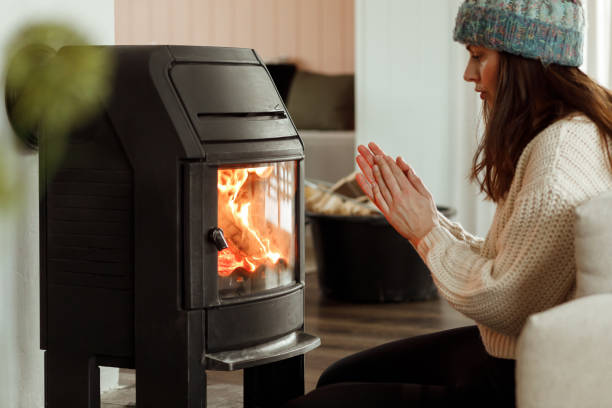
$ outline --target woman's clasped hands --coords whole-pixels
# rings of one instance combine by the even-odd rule
[[[357,175],[356,179],[362,190],[379,209],[394,228],[415,247],[434,227],[439,225],[438,213],[432,196],[419,178],[408,164],[400,156],[395,160],[386,154],[374,143],[369,143],[367,147],[362,145],[358,146],[359,155],[355,158],[362,173]]]

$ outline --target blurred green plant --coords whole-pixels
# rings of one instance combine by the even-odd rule
[[[80,33],[64,24],[50,23],[27,24],[20,29],[9,43],[5,60],[6,64],[3,71],[5,76],[5,100],[8,116],[15,134],[24,146],[36,149],[40,143],[44,143],[45,157],[48,171],[54,172],[66,150],[67,138],[71,131],[89,120],[99,112],[110,93],[113,68],[113,62],[109,50],[103,47],[87,46],[87,39]],[[12,189],[2,165],[8,162],[0,157],[0,202],[5,202]]]

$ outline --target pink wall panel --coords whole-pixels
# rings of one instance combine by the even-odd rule
[[[160,44],[166,42],[171,43],[170,32],[171,29],[168,17],[170,7],[166,3],[164,0],[149,0],[144,7],[150,7],[151,15],[151,19],[148,21],[143,21],[143,24],[148,24],[151,28],[151,32],[152,36],[151,40],[153,43]],[[133,15],[135,19],[139,19],[139,10],[137,10]],[[117,0],[121,2],[126,0]],[[136,24],[136,29],[139,27]]]
[[[192,12],[189,21],[186,23],[190,25],[192,35],[186,44],[193,45],[205,45],[205,43],[197,44],[201,41],[198,39],[208,39],[212,38],[213,32],[213,16],[211,12],[212,8],[212,0],[192,0]]]
[[[210,40],[211,45],[212,44],[223,46],[230,46],[234,44],[235,32],[236,26],[235,28],[234,12],[236,5],[236,1],[232,0],[213,0],[211,14],[213,18],[211,23],[213,27],[213,36]]]
[[[297,36],[295,35],[298,22],[298,4],[301,0],[278,0],[282,3],[282,7],[276,7],[277,17],[277,23],[275,26],[278,43],[277,57],[281,58],[288,57],[293,57],[295,58],[297,46]]]
[[[232,45],[240,47],[253,48],[254,46],[255,21],[253,17],[255,4],[255,0],[231,0],[236,4],[234,18],[235,26],[235,32],[234,43]]]
[[[277,24],[277,0],[256,0],[253,7],[254,31],[254,47],[264,60],[268,60],[276,57],[278,50],[278,39],[275,28]]]
[[[326,66],[342,66],[342,62],[343,54],[342,55],[343,26],[338,27],[337,21],[343,21],[342,16],[343,0],[338,1],[323,1],[322,6],[322,14],[321,18],[322,28],[322,39],[325,39],[321,42],[322,58],[322,64]]]
[[[355,49],[354,45],[355,41],[355,7],[354,0],[343,0],[344,5],[343,10],[343,29],[342,33],[343,37],[343,45],[342,49],[343,57],[343,70],[350,68],[350,72],[354,72],[355,68]],[[350,18],[347,16],[353,16]]]
[[[189,16],[192,3],[190,0],[175,0],[176,7],[170,7],[168,15],[169,15],[169,24],[171,28],[170,33],[170,42],[174,43],[187,42],[191,42],[190,31],[190,24],[186,24],[185,22],[190,22]]]
[[[323,41],[321,29],[322,29],[322,0],[308,0],[298,2],[298,24],[296,28],[297,40],[297,47],[296,51],[298,61],[303,68],[313,70],[324,65],[322,63],[322,47]]]
[[[354,0],[115,0],[116,44],[183,44],[233,46],[255,48],[264,61],[276,61],[282,59],[297,62],[302,69],[331,73],[354,73]]]
[[[132,35],[129,28],[128,22],[131,20],[131,9],[128,7],[121,7],[121,9],[115,6],[115,34],[122,33],[124,38],[133,36]],[[116,42],[119,43],[117,36]]]

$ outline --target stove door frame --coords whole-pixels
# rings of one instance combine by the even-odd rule
[[[304,239],[305,212],[304,207],[304,162],[303,147],[298,137],[283,141],[268,140],[264,142],[239,143],[240,149],[236,149],[236,144],[228,148],[227,144],[214,145],[215,149],[211,149],[208,145],[206,161],[186,161],[182,163],[183,191],[183,250],[184,254],[183,305],[185,309],[190,310],[231,305],[281,296],[299,289],[303,289],[305,280]],[[220,298],[218,290],[217,248],[208,235],[211,230],[218,227],[217,205],[218,201],[217,182],[218,167],[243,166],[252,164],[296,161],[297,183],[295,202],[296,217],[295,222],[296,256],[294,272],[295,284],[273,289],[248,296],[229,299]],[[228,150],[234,150],[233,159],[228,161]],[[275,142],[276,149],[270,150],[271,145]],[[278,146],[285,149],[279,151]]]

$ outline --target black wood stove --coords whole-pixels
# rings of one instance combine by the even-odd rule
[[[138,407],[203,408],[206,404],[206,370],[244,370],[244,406],[272,407],[304,392],[304,354],[319,345],[319,339],[304,332],[304,268],[303,145],[265,66],[252,49],[174,46],[109,46],[117,62],[112,95],[99,117],[70,134],[67,152],[58,169],[47,169],[48,149],[40,143],[41,190],[40,219],[41,264],[41,347],[45,351],[45,399],[47,408],[99,407],[99,365],[137,369],[136,399]]]

